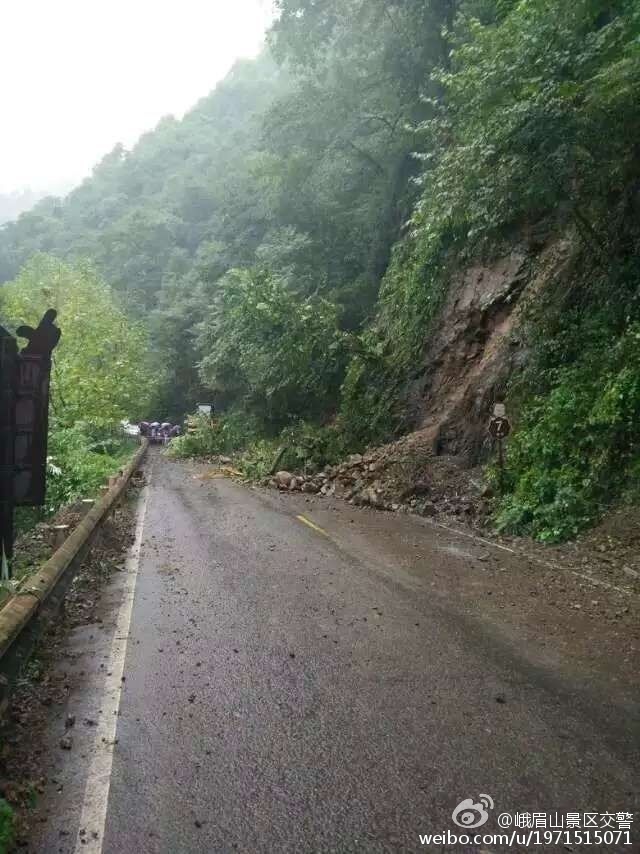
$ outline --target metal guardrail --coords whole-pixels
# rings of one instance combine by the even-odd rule
[[[57,609],[64,597],[100,526],[124,493],[133,474],[138,468],[148,449],[148,441],[144,439],[141,447],[112,487],[96,503],[82,519],[60,548],[33,574],[25,578],[16,592],[5,604],[0,611],[0,671],[4,677],[0,686],[0,714],[5,707],[8,697],[10,683],[26,661],[40,632],[42,625]]]

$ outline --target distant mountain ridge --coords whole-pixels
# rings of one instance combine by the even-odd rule
[[[0,194],[0,225],[17,219],[21,214],[26,212],[44,198],[54,195],[60,196],[66,194],[71,188],[71,182],[65,182],[44,190],[34,190],[29,187],[18,189]]]
[[[0,225],[15,219],[22,213],[28,210],[47,194],[34,191],[29,188],[21,190],[17,190],[7,193],[0,193]]]

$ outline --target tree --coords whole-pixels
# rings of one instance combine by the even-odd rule
[[[457,21],[457,42],[449,70],[436,75],[444,93],[435,117],[421,125],[435,154],[422,175],[423,195],[415,221],[427,240],[446,225],[468,239],[524,219],[534,221],[552,208],[571,218],[584,241],[597,256],[606,257],[606,240],[615,239],[621,224],[612,220],[606,234],[602,229],[613,199],[633,187],[640,176],[638,140],[640,133],[640,106],[636,96],[640,78],[640,8],[633,0],[578,0],[569,4],[555,0],[532,0],[514,5],[496,23],[485,24],[466,14]]]
[[[200,365],[203,380],[220,394],[234,401],[262,419],[268,430],[276,431],[297,418],[317,419],[327,415],[335,404],[347,354],[347,339],[338,326],[338,316],[335,306],[318,297],[299,298],[281,281],[263,272],[238,270],[229,272],[219,284],[218,293],[206,319],[201,326],[199,344],[205,354]]]
[[[111,291],[88,265],[72,266],[46,256],[38,256],[29,263],[14,281],[0,288],[0,313],[10,329],[25,323],[36,326],[47,307],[54,307],[58,312],[58,323],[63,333],[60,343],[54,352],[51,390],[53,422],[57,427],[69,427],[80,421],[106,426],[125,418],[136,419],[148,415],[148,409],[159,380],[157,367],[151,364],[148,337],[143,326],[130,320],[119,306]]]

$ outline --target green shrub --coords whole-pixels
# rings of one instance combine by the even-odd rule
[[[273,439],[259,439],[254,442],[236,458],[235,462],[239,470],[248,478],[255,480],[261,480],[269,475],[278,454],[280,446],[277,440]],[[281,460],[281,467],[284,467],[285,461]]]
[[[399,392],[400,382],[398,376],[375,350],[371,352],[362,352],[354,356],[348,368],[341,392],[341,402],[338,422],[346,445],[352,450],[358,451],[367,445],[381,442],[391,436],[397,423],[397,412],[401,397]],[[363,343],[367,339],[363,335]]]
[[[48,466],[46,508],[48,512],[53,512],[61,506],[79,498],[96,495],[107,478],[124,466],[135,450],[135,440],[125,435],[118,424],[111,427],[97,427],[88,423],[78,422],[72,427],[58,427],[54,424],[50,431],[48,451]]]
[[[0,854],[9,854],[13,849],[15,842],[15,815],[13,810],[6,800],[0,798]]]
[[[195,428],[172,440],[167,451],[168,456],[183,459],[194,457],[205,457],[223,453],[224,451],[223,435],[219,424],[211,421],[206,415],[190,416],[191,421]]]
[[[255,418],[240,411],[231,411],[213,421],[206,415],[192,415],[189,419],[194,426],[194,430],[172,440],[169,446],[168,455],[177,458],[207,457],[224,454],[231,454],[246,447],[260,435],[260,426]]]
[[[285,452],[279,457],[278,468],[294,471],[316,472],[327,465],[335,463],[343,457],[347,450],[343,435],[335,426],[319,427],[303,421],[282,430],[279,437],[272,439],[264,439],[253,441],[236,460],[237,467],[248,477],[258,480],[269,475],[281,450]]]
[[[316,471],[325,466],[337,462],[346,452],[345,439],[335,425],[321,427],[305,422],[299,422],[281,431],[279,444],[288,448],[284,459],[291,468],[298,470],[305,468],[310,471]]]
[[[314,471],[328,464],[337,462],[349,450],[343,434],[336,426],[321,427],[305,421],[298,421],[285,428],[276,437],[265,437],[261,423],[240,411],[231,411],[213,422],[205,416],[191,416],[196,425],[195,431],[174,439],[169,446],[168,455],[177,458],[206,457],[224,454],[238,454],[235,463],[248,477],[259,479],[268,475],[280,449],[286,449],[280,460],[279,467],[295,470],[305,469]]]
[[[524,395],[525,401],[515,433],[509,445],[506,473],[507,494],[499,504],[495,518],[499,530],[530,534],[544,541],[558,541],[572,536],[595,521],[610,504],[625,495],[637,494],[637,475],[640,470],[640,323],[631,323],[617,339],[605,322],[597,329],[592,320],[562,329],[564,350],[573,350],[572,337],[580,339],[579,354],[572,365],[557,367],[546,351],[534,361],[525,380],[526,392],[535,384],[538,392]],[[547,351],[552,341],[548,339],[543,347]]]

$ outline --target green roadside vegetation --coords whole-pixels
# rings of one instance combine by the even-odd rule
[[[47,466],[47,503],[42,512],[28,509],[17,511],[17,532],[24,531],[39,519],[54,514],[59,508],[80,498],[95,497],[108,477],[124,466],[136,449],[136,441],[124,433],[121,420],[143,414],[156,387],[157,373],[152,371],[147,332],[142,325],[132,322],[118,305],[111,290],[89,265],[71,265],[47,256],[37,256],[25,266],[18,277],[0,288],[0,323],[11,331],[23,323],[36,326],[46,307],[56,307],[63,335],[54,353],[51,381],[50,425]]]
[[[5,800],[0,798],[0,854],[9,854],[13,849],[15,842],[15,815],[13,809]]]
[[[553,541],[573,536],[618,501],[637,500],[640,436],[640,238],[638,190],[640,179],[640,7],[630,0],[279,0],[268,49],[256,61],[243,61],[181,121],[166,118],[130,151],[117,146],[66,199],[47,199],[0,231],[0,280],[32,280],[34,265],[56,265],[52,258],[29,261],[37,250],[69,261],[73,276],[99,277],[109,284],[110,302],[126,330],[124,350],[139,353],[102,378],[100,392],[119,404],[106,412],[134,417],[149,389],[155,394],[157,411],[177,419],[211,396],[224,414],[215,432],[201,431],[174,444],[175,454],[240,452],[241,467],[252,476],[266,474],[279,447],[286,444],[291,468],[300,459],[318,466],[410,430],[407,401],[451,282],[468,265],[492,258],[527,234],[538,234],[538,246],[563,239],[572,261],[544,288],[519,335],[525,368],[512,378],[507,401],[514,420],[504,495],[495,509],[499,529]],[[77,374],[79,396],[67,385],[74,422],[85,419],[85,385]],[[64,463],[76,440],[53,434],[72,425],[55,422],[51,441]],[[143,364],[142,348],[153,354],[155,370],[140,377]]]

